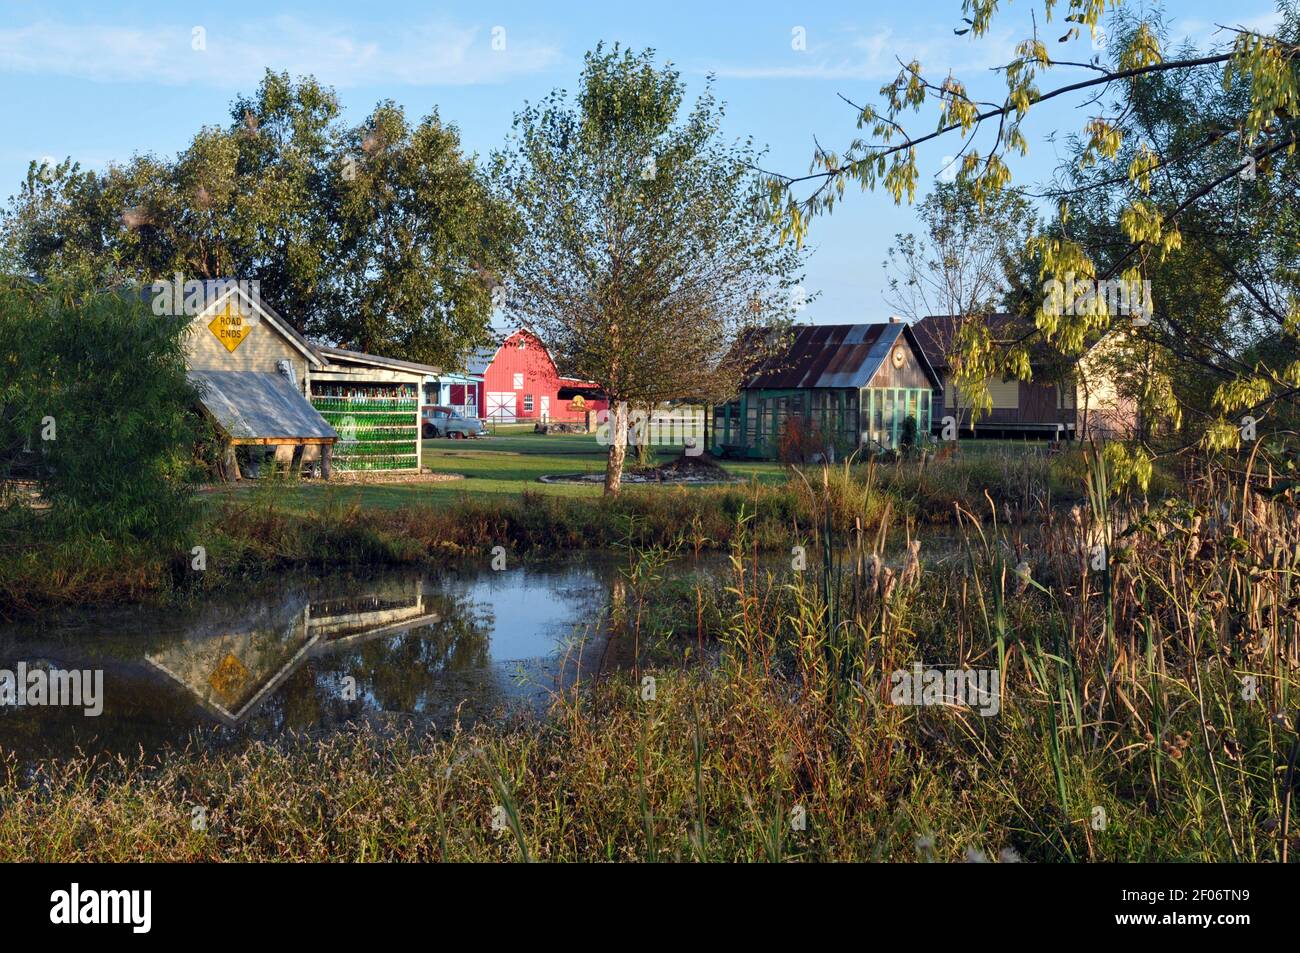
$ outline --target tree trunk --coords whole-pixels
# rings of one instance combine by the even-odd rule
[[[653,462],[653,454],[649,439],[649,423],[651,411],[651,405],[647,404],[644,407],[644,416],[639,416],[640,424],[634,427],[629,419],[629,436],[635,434],[637,439],[636,448],[637,463],[639,467],[649,467]]]
[[[619,493],[628,437],[628,404],[624,401],[615,401],[612,407],[613,423],[609,447],[604,491],[607,496]]]

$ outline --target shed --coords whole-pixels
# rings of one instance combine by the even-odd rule
[[[339,435],[306,399],[305,390],[310,373],[325,363],[309,342],[260,297],[255,283],[220,280],[182,282],[178,276],[176,283],[161,281],[144,290],[158,313],[173,313],[181,306],[182,286],[190,287],[185,306],[194,314],[186,342],[187,375],[199,390],[203,409],[218,427],[227,443],[224,471],[233,480],[238,474],[234,451],[235,446],[275,447],[277,461],[288,468],[298,453],[303,462],[320,459],[322,477],[330,474],[332,449]]]
[[[309,386],[311,404],[340,432],[341,440],[335,454],[335,464],[341,471],[419,470],[422,463],[421,422],[420,418],[421,396],[427,383],[436,380],[442,371],[434,366],[334,347],[319,347],[318,351],[327,363],[321,369],[312,371]]]
[[[723,456],[778,457],[782,440],[794,440],[805,446],[816,445],[823,458],[865,447],[877,450],[894,449],[929,432],[932,395],[943,387],[908,326],[895,318],[886,323],[796,326],[786,347],[760,360],[747,376],[737,399],[715,408],[713,446]]]
[[[1026,382],[1010,377],[986,382],[992,406],[978,415],[951,382],[953,342],[964,318],[952,315],[929,315],[914,324],[915,335],[945,385],[942,396],[936,390],[935,430],[940,429],[944,417],[952,417],[961,433],[973,435],[1111,439],[1131,436],[1138,424],[1137,403],[1123,395],[1125,389],[1115,377],[1113,362],[1106,359],[1115,349],[1127,346],[1128,339],[1122,331],[1113,331],[1094,342],[1078,359],[1066,359],[1047,348],[1037,336],[1029,351],[1032,379]],[[1012,341],[1034,335],[1034,322],[1005,313],[994,313],[970,318],[985,323],[996,340]]]

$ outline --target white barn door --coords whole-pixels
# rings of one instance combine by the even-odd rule
[[[511,392],[488,392],[486,396],[486,417],[501,420],[507,420],[515,418],[515,394]]]

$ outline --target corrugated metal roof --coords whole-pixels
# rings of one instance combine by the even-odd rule
[[[284,376],[274,373],[239,371],[190,370],[186,376],[199,390],[202,402],[228,436],[233,439],[307,438],[339,438],[337,434],[302,394],[297,391]]]
[[[320,346],[316,349],[327,358],[336,360],[331,363],[338,363],[338,361],[378,365],[435,377],[443,374],[442,369],[435,366],[406,360],[381,356],[335,347]]]
[[[986,323],[994,339],[1006,343],[1029,338],[1028,348],[1031,366],[1037,367],[1049,364],[1058,359],[1041,334],[1035,334],[1035,322],[1004,312],[997,312],[979,316],[972,316],[969,320],[981,320]],[[964,319],[961,315],[927,315],[912,325],[912,331],[930,363],[936,370],[947,370],[950,365],[949,357],[953,352],[953,341]]]
[[[839,325],[810,325],[797,328],[785,353],[771,357],[762,363],[745,386],[749,388],[781,389],[796,388],[845,388],[866,386],[889,353],[905,326],[901,322]]]

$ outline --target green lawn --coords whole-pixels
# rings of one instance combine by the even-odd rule
[[[284,487],[284,502],[296,509],[311,509],[319,505],[325,495],[344,500],[356,498],[366,507],[392,508],[424,504],[440,505],[449,503],[468,493],[478,496],[516,495],[525,490],[560,496],[598,496],[602,491],[600,485],[540,484],[537,478],[550,474],[605,472],[606,448],[599,445],[594,435],[541,435],[533,433],[530,425],[500,427],[496,435],[477,440],[424,440],[423,465],[434,472],[462,474],[467,479],[436,483],[387,484],[369,485],[311,483]],[[781,483],[785,478],[783,466],[774,462],[726,462],[726,470],[745,479],[756,477],[764,482]],[[255,484],[247,482],[234,489],[219,488],[215,493],[249,493]],[[658,487],[626,486],[626,492],[657,492]],[[678,451],[667,450],[657,456],[659,462],[671,459]]]
[[[319,508],[325,496],[346,501],[357,498],[363,506],[389,509],[422,504],[446,505],[468,494],[483,496],[517,495],[526,490],[564,497],[599,496],[603,489],[598,485],[544,484],[537,481],[543,474],[604,473],[607,448],[598,444],[595,435],[539,435],[527,424],[498,426],[493,436],[476,440],[424,440],[423,464],[434,472],[460,474],[466,479],[435,483],[384,484],[368,485],[314,482],[283,487],[281,501],[296,510]],[[971,459],[999,453],[1045,453],[1046,443],[1034,441],[961,440],[962,455]],[[724,467],[734,475],[767,483],[783,483],[787,476],[783,465],[772,461],[724,461]],[[256,481],[247,481],[237,487],[215,489],[216,494],[246,494],[255,490]],[[625,492],[659,492],[659,487],[625,485]],[[667,448],[656,456],[658,463],[672,459],[679,451]],[[633,451],[629,451],[629,462],[636,460]]]

